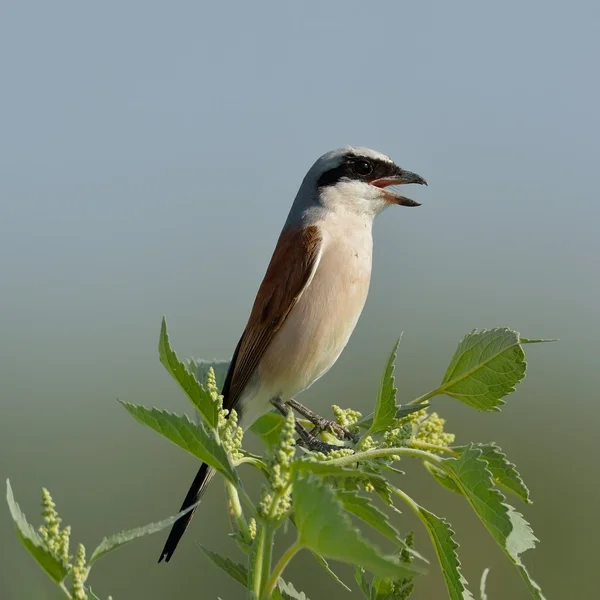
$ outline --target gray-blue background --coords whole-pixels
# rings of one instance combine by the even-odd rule
[[[228,357],[235,346],[281,226],[304,172],[322,152],[349,143],[377,148],[428,179],[430,188],[410,190],[424,205],[418,209],[390,209],[376,222],[374,274],[370,298],[350,344],[335,369],[302,398],[322,411],[331,402],[370,408],[383,362],[399,331],[404,331],[398,369],[401,400],[416,396],[436,385],[459,339],[471,328],[510,325],[531,337],[561,337],[560,344],[528,347],[530,375],[501,414],[479,414],[446,397],[434,401],[460,439],[495,440],[518,463],[536,503],[524,509],[542,543],[524,559],[550,598],[583,598],[596,582],[598,479],[598,315],[599,263],[597,174],[599,161],[598,2],[242,2],[54,2],[3,0],[0,9],[0,475],[10,477],[18,499],[32,520],[36,518],[40,486],[49,486],[75,538],[93,548],[103,535],[175,513],[197,466],[192,459],[133,422],[114,399],[187,410],[183,396],[158,363],[156,345],[161,314],[167,314],[173,343],[181,356]],[[241,589],[228,581],[193,547],[195,538],[220,551],[230,551],[222,489],[215,484],[171,564],[155,564],[165,535],[146,538],[97,565],[91,584],[103,598],[242,598]],[[527,597],[519,578],[457,496],[439,491],[419,470],[411,469],[406,489],[455,525],[465,572],[475,590],[483,567],[490,565],[489,600]],[[6,508],[0,511],[0,595],[2,599],[55,598],[55,591],[15,539]],[[288,574],[312,598],[349,597],[302,555]],[[443,583],[435,572],[422,580],[414,599],[444,598]],[[435,558],[424,532],[418,529],[418,548]],[[415,523],[396,519],[404,531]]]

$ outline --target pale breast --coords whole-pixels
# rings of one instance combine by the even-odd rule
[[[259,367],[261,383],[275,395],[280,395],[284,400],[294,396],[308,387],[333,365],[346,345],[364,306],[369,288],[372,258],[372,240],[370,223],[345,224],[334,221],[322,224],[323,248],[320,260],[313,278],[265,353]]]

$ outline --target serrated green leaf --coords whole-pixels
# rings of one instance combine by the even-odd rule
[[[338,576],[330,567],[328,561],[321,555],[311,550],[309,550],[315,559],[319,564],[331,578],[348,591],[352,591]],[[295,519],[293,514],[289,515],[289,520],[296,530],[296,526]]]
[[[497,411],[504,402],[502,398],[512,392],[525,375],[526,367],[525,357],[518,332],[507,328],[497,328],[490,330],[474,331],[466,335],[460,343],[436,393],[449,395],[480,411]]]
[[[390,485],[385,479],[379,478],[370,479],[370,483],[374,486],[375,491],[382,500],[385,503],[390,506],[393,506],[392,494]]]
[[[381,468],[382,469],[388,471],[395,474],[404,476],[406,473],[403,471],[389,464],[382,461],[373,461],[376,462]]]
[[[336,497],[332,488],[322,483],[314,477],[297,479],[294,484],[293,503],[295,518],[301,543],[310,549],[326,557],[355,565],[359,565],[380,576],[398,578],[409,577],[421,571],[413,566],[401,563],[396,557],[383,555],[380,551],[366,541],[353,526],[348,516],[344,513],[342,504]]]
[[[309,600],[304,592],[300,592],[296,590],[292,583],[286,582],[281,578],[279,578],[275,589],[273,595],[273,600]]]
[[[353,514],[369,525],[396,544],[404,544],[397,531],[389,522],[388,516],[371,503],[369,498],[359,495],[351,491],[337,490],[336,495],[341,502],[345,510]]]
[[[179,359],[170,346],[167,330],[166,321],[163,316],[161,327],[159,345],[159,355],[160,361],[169,373],[179,384],[198,412],[204,419],[211,428],[216,428],[218,415],[217,410],[217,406],[208,392],[197,380],[195,376],[191,373]]]
[[[138,538],[158,532],[170,526],[185,514],[192,510],[195,506],[191,506],[175,515],[157,522],[155,522],[105,537],[92,553],[89,560],[90,565],[107,554]]]
[[[266,413],[256,420],[250,428],[253,433],[262,439],[262,440],[269,448],[273,448],[279,444],[281,429],[285,421],[284,416],[277,412],[272,411]],[[302,419],[296,419],[296,421],[306,427],[312,427],[311,423]]]
[[[486,586],[487,578],[489,574],[490,569],[486,568],[483,572],[481,577],[480,584],[480,600],[487,600]]]
[[[400,337],[395,344],[388,358],[379,388],[376,401],[372,424],[369,429],[364,435],[364,437],[388,429],[394,422],[396,411],[396,398],[397,390],[395,386],[394,370],[398,347],[400,342]]]
[[[444,464],[452,475],[465,496],[488,530],[510,559],[516,565],[532,596],[538,600],[544,600],[541,590],[537,584],[531,579],[520,558],[521,553],[529,549],[534,548],[537,541],[529,525],[521,514],[512,507],[504,502],[505,498],[494,486],[492,475],[488,468],[487,462],[482,458],[482,450],[471,445],[464,450],[459,458],[452,458],[444,459]]]
[[[328,561],[321,555],[313,551],[310,551],[313,556],[316,560],[330,577],[345,589],[350,592],[351,590],[330,567]]]
[[[265,444],[270,448],[274,448],[279,443],[281,430],[285,421],[283,416],[281,414],[271,411],[263,415],[253,423],[250,428],[253,433],[262,439]]]
[[[27,520],[25,515],[15,500],[9,479],[6,480],[7,487],[6,498],[13,521],[16,525],[18,538],[36,561],[54,582],[59,583],[65,578],[68,573],[68,569],[64,563],[56,558],[44,545],[42,540],[33,527]]]
[[[239,483],[239,479],[229,460],[227,453],[216,437],[212,430],[208,431],[202,423],[198,424],[194,423],[185,415],[178,415],[164,410],[121,402],[124,407],[135,419],[159,433],[172,442],[198,458],[221,473],[232,483],[237,486]]]
[[[230,559],[210,550],[197,542],[197,545],[204,554],[218,567],[224,571],[244,587],[247,588],[248,582],[248,572],[247,567]]]
[[[85,586],[85,590],[88,596],[89,596],[89,600],[100,600],[100,598],[93,592],[91,587]]]
[[[394,580],[388,578],[374,577],[371,588],[371,600],[386,600],[393,593],[394,587]]]
[[[482,451],[482,457],[487,463],[490,471],[496,483],[517,496],[526,503],[531,503],[529,490],[524,483],[514,464],[507,460],[507,457],[497,445],[493,443],[487,444],[476,444],[472,446]],[[454,448],[454,450],[461,453],[470,446],[462,446]]]
[[[468,584],[461,572],[459,559],[456,551],[458,546],[453,537],[454,533],[447,521],[436,516],[422,507],[418,505],[418,515],[426,527],[433,543],[441,568],[448,591],[451,600],[475,600],[467,587]]]
[[[455,482],[454,479],[443,470],[428,462],[424,461],[422,464],[429,473],[442,485],[448,489],[462,496],[462,491]]]
[[[354,572],[355,580],[366,599],[369,600],[371,596],[371,588],[369,583],[366,577],[366,571],[361,567],[355,567]]]

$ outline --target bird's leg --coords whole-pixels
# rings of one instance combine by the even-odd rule
[[[292,398],[286,403],[294,410],[313,424],[315,427],[311,433],[315,435],[322,431],[328,431],[337,437],[341,440],[349,440],[357,444],[360,439],[358,435],[336,422],[322,417],[310,409],[304,406]]]
[[[312,432],[308,432],[300,423],[295,422],[295,429],[299,436],[298,444],[303,446],[310,450],[315,451],[322,452],[325,454],[332,450],[339,449],[339,446],[328,444],[317,438]],[[270,403],[283,415],[286,416],[290,413],[291,408],[279,398],[273,398]]]

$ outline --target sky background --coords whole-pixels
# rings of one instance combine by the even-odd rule
[[[0,476],[10,477],[18,502],[36,523],[41,485],[50,488],[62,516],[91,551],[104,535],[175,514],[197,467],[193,459],[134,422],[115,399],[184,411],[187,402],[158,362],[157,343],[161,316],[166,314],[173,345],[181,357],[230,357],[241,331],[283,222],[306,169],[325,151],[348,144],[373,147],[429,180],[429,188],[410,190],[422,208],[387,210],[375,224],[374,270],[370,296],[353,338],[335,368],[301,398],[323,412],[332,402],[370,411],[383,363],[399,332],[404,332],[397,369],[401,402],[436,387],[460,338],[471,329],[508,325],[531,337],[560,337],[559,344],[527,347],[530,374],[500,414],[480,414],[447,397],[433,401],[460,441],[497,441],[521,470],[535,503],[522,509],[542,543],[524,559],[550,599],[583,597],[596,586],[599,486],[596,458],[600,450],[599,365],[600,213],[596,181],[600,159],[599,4],[595,2],[512,1],[329,2],[55,2],[2,0],[0,18]],[[233,556],[221,486],[213,485],[171,564],[156,564],[166,533],[147,538],[98,563],[91,584],[102,598],[242,598],[243,593],[200,554],[193,540]],[[455,525],[465,574],[476,591],[481,571],[490,565],[489,599],[527,599],[524,584],[459,497],[439,491],[420,469],[410,468],[403,484],[414,497]],[[48,600],[60,597],[18,543],[6,508],[0,511],[0,598]],[[312,598],[354,598],[317,570],[309,555],[300,555],[287,575]],[[445,597],[443,583],[435,568],[420,583],[414,600]],[[434,559],[425,531],[417,529],[418,549]],[[416,525],[404,515],[393,521],[403,532]],[[351,571],[341,567],[340,574],[351,583]]]

